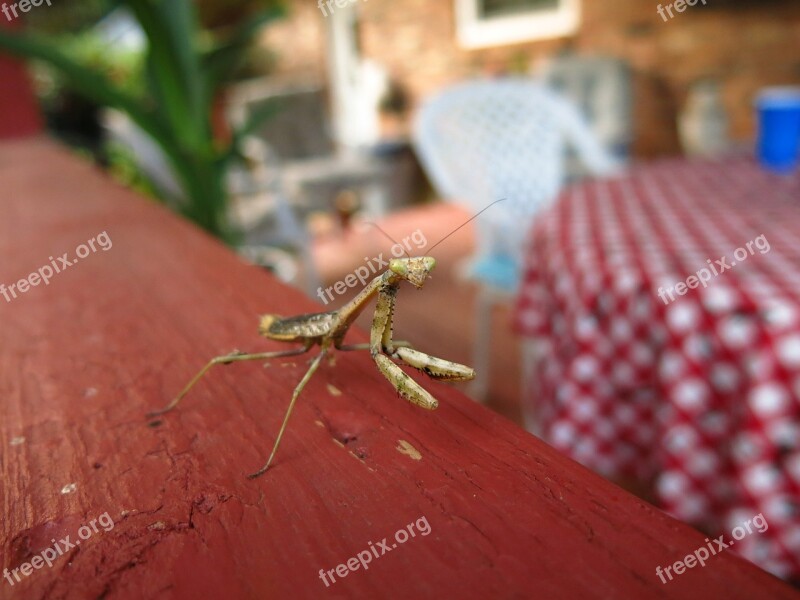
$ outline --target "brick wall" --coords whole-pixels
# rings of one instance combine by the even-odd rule
[[[262,42],[276,54],[278,75],[290,75],[301,80],[312,78],[323,79],[327,76],[325,25],[324,19],[314,0],[288,0],[287,3],[290,7],[288,16],[269,25],[264,31]]]
[[[748,8],[718,8],[689,7],[665,23],[655,10],[658,2],[647,0],[584,0],[580,32],[572,38],[520,44],[468,51],[457,46],[453,0],[361,0],[358,5],[361,16],[360,36],[364,56],[380,62],[406,87],[415,101],[445,85],[471,76],[526,71],[552,53],[568,49],[581,53],[607,55],[625,59],[633,69],[635,102],[635,154],[642,157],[678,152],[675,116],[685,101],[690,84],[699,79],[709,77],[719,81],[734,140],[750,140],[754,133],[752,102],[756,90],[764,85],[800,82],[800,1],[768,2],[761,7],[755,4]],[[286,68],[302,68],[324,74],[324,19],[313,0],[293,0],[295,14],[272,35],[287,45],[270,44],[283,56]]]

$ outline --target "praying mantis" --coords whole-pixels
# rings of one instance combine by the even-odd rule
[[[258,471],[247,476],[251,479],[260,476],[270,468],[277,451],[298,397],[325,357],[334,350],[343,351],[368,350],[378,369],[401,396],[413,404],[429,410],[436,410],[439,402],[426,390],[402,370],[392,359],[399,361],[419,370],[436,380],[449,381],[468,381],[476,376],[472,368],[424,353],[413,348],[409,342],[393,340],[393,318],[398,288],[404,280],[420,290],[436,265],[436,260],[430,256],[391,259],[386,271],[376,277],[353,299],[338,310],[287,317],[269,314],[260,317],[259,334],[269,339],[282,342],[299,342],[302,346],[284,351],[249,353],[237,351],[211,359],[164,409],[147,413],[148,418],[162,415],[174,409],[196,383],[215,365],[254,360],[268,360],[305,354],[318,344],[322,350],[311,362],[308,370],[295,388],[268,460]],[[370,342],[359,344],[344,344],[344,338],[352,324],[376,295],[377,299],[370,334]],[[498,201],[488,206],[437,243],[434,247]]]

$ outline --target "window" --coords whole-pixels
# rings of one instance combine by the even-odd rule
[[[461,45],[468,48],[473,48],[502,45],[526,41],[558,37],[572,34],[577,30],[580,18],[580,0],[455,0],[458,37]]]

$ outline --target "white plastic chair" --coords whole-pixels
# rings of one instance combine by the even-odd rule
[[[468,276],[481,284],[477,306],[477,330],[473,361],[479,375],[470,391],[475,399],[484,400],[488,390],[491,310],[496,301],[512,299],[518,285],[525,236],[530,229],[534,215],[553,201],[562,185],[565,176],[564,159],[569,144],[593,174],[608,174],[616,170],[616,163],[597,141],[577,109],[568,101],[539,83],[527,78],[469,81],[452,87],[425,102],[418,112],[413,128],[414,146],[427,173],[441,197],[466,204],[475,214],[497,199],[506,199],[481,215],[476,221],[477,251],[466,271]]]
[[[597,139],[620,161],[627,161],[633,136],[632,84],[630,70],[626,62],[616,58],[603,56],[587,56],[568,53],[553,58],[546,62],[542,70],[542,75],[546,84],[574,102],[588,122]]]

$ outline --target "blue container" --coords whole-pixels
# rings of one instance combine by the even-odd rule
[[[766,168],[781,173],[789,173],[797,167],[800,156],[800,87],[777,87],[764,89],[756,101],[758,116],[758,136],[757,153],[760,163]]]

